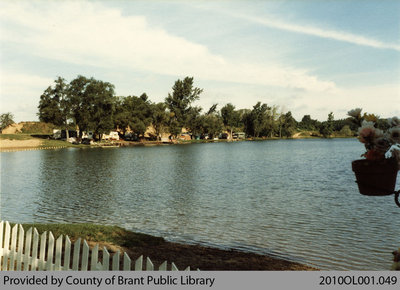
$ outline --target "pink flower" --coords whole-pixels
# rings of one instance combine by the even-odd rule
[[[374,122],[363,121],[362,123],[362,127],[359,128],[358,133],[360,138],[360,142],[368,144],[370,144],[374,143],[375,139],[383,136],[383,132],[380,130],[374,127]]]
[[[370,128],[366,127],[368,128],[361,128],[361,131],[359,132],[360,140],[363,143],[369,143],[374,136],[375,134],[375,130],[372,128]]]

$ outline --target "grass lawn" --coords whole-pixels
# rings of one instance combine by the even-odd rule
[[[120,247],[128,247],[140,245],[157,245],[165,242],[163,238],[155,237],[148,235],[129,231],[117,226],[110,226],[91,224],[83,223],[85,224],[21,224],[26,231],[31,227],[35,227],[40,234],[46,231],[51,231],[56,239],[61,235],[65,236],[66,235],[73,241],[81,238],[91,242],[107,242]]]
[[[65,141],[49,139],[42,139],[43,142],[41,146],[40,146],[41,148],[54,147],[72,147],[76,148],[85,147],[85,148],[89,146],[80,144],[78,145],[70,143]]]
[[[33,139],[35,138],[30,135],[32,134],[0,134],[0,139],[17,140],[28,140]]]

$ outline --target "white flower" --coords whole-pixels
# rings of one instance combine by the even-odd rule
[[[390,139],[393,143],[397,143],[400,144],[400,127],[395,127],[393,128],[392,128],[388,130],[388,134]]]
[[[400,169],[400,145],[398,144],[395,145],[394,144],[386,154],[386,158],[390,158],[391,157],[396,159],[398,163]]]
[[[363,128],[368,128],[375,129],[375,125],[374,127],[375,123],[373,121],[369,121],[363,120],[361,124],[361,127],[359,129],[360,132]]]
[[[387,121],[391,127],[393,127],[400,126],[400,119],[397,117],[391,117],[393,118],[388,118]]]
[[[357,109],[350,110],[347,114],[352,117],[357,118],[361,116],[361,113],[362,109],[360,108],[355,108]]]

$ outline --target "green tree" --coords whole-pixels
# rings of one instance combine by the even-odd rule
[[[207,113],[202,116],[201,115],[200,122],[202,130],[202,134],[208,134],[210,139],[217,137],[222,131],[223,127],[223,122],[221,116],[217,113],[216,108],[217,104],[214,104],[208,111]]]
[[[38,109],[39,109],[38,116],[41,122],[51,123],[57,126],[65,128],[66,130],[67,140],[68,138],[68,122],[70,115],[70,104],[67,97],[68,88],[68,84],[65,83],[65,79],[59,77],[53,82],[55,83],[54,87],[50,86],[43,93],[40,98]]]
[[[171,133],[175,136],[181,132],[182,127],[187,127],[188,118],[188,114],[191,109],[191,104],[196,100],[198,100],[203,90],[193,86],[193,77],[186,77],[183,81],[178,79],[172,88],[173,91],[171,95],[170,92],[165,100],[165,101],[170,113],[170,129]]]
[[[125,134],[129,125],[128,121],[129,115],[130,114],[127,107],[125,103],[126,98],[125,98],[121,96],[116,96],[114,99],[115,111],[113,120],[114,124],[114,127],[122,131],[122,135],[126,135]]]
[[[105,82],[91,78],[89,79],[83,76],[78,76],[77,78],[70,82],[67,94],[67,99],[71,109],[71,116],[74,120],[76,125],[78,125],[81,135],[83,131],[93,130],[95,134],[101,138],[104,133],[107,133],[114,128],[113,116],[115,111],[115,104],[114,87],[111,83]]]
[[[302,119],[299,123],[299,128],[305,130],[312,131],[316,130],[320,127],[321,123],[317,120],[312,119],[310,115],[304,115]]]
[[[204,122],[203,124],[204,119],[202,115],[201,114],[202,108],[197,106],[190,108],[187,114],[187,126],[190,132],[191,134],[192,132],[192,137],[195,137],[202,134],[203,132],[203,128]]]
[[[278,121],[279,115],[278,111],[279,107],[275,105],[267,111],[267,120],[265,128],[263,134],[264,136],[268,136],[272,138],[272,137],[276,135],[279,129],[279,125]]]
[[[261,133],[263,132],[268,135],[268,122],[270,118],[271,112],[271,108],[266,104],[261,104],[261,102],[257,102],[253,109],[244,113],[243,117],[243,121],[246,134],[255,137],[260,137]]]
[[[136,103],[135,99],[138,97],[129,96],[127,97],[117,97],[115,103],[116,109],[114,117],[114,126],[119,128],[122,132],[124,136],[125,135],[127,128],[132,129],[134,122],[134,117],[133,113],[135,110]]]
[[[324,136],[322,137],[327,138],[331,136],[333,132],[334,120],[333,112],[330,112],[328,115],[328,117],[327,121],[323,122],[322,123],[320,129],[320,133]]]
[[[129,125],[133,131],[139,135],[139,136],[144,137],[145,131],[146,133],[147,127],[151,124],[152,120],[152,109],[151,104],[145,92],[139,97],[134,96],[130,98],[132,103],[131,106],[134,108],[130,112],[130,120]]]
[[[254,137],[259,137],[261,133],[264,128],[267,118],[267,117],[266,113],[269,108],[266,103],[261,105],[261,102],[258,102],[253,108],[252,112],[253,118],[253,123]]]
[[[260,135],[262,136],[266,136],[273,137],[277,131],[278,129],[278,125],[277,120],[278,116],[279,116],[277,112],[278,108],[277,106],[272,106],[274,107],[267,107],[267,108],[263,116],[263,126],[262,126]]]
[[[297,125],[297,121],[293,118],[292,114],[290,111],[285,114],[282,115],[282,120],[281,137],[291,137],[294,133],[296,129]]]
[[[87,86],[87,90],[90,95],[89,99],[93,100],[89,109],[90,114],[89,121],[89,127],[94,131],[95,135],[99,135],[101,140],[102,135],[110,132],[114,127],[113,117],[115,112],[114,91],[114,86],[107,82],[96,80],[92,78],[89,85]]]
[[[67,99],[70,105],[71,118],[73,119],[74,123],[79,127],[80,137],[82,137],[83,131],[88,131],[92,129],[89,128],[90,118],[90,112],[92,100],[90,94],[87,90],[87,88],[90,83],[90,79],[80,75],[71,81],[68,88],[67,93]]]
[[[247,136],[254,136],[253,121],[253,119],[252,114],[250,109],[244,109],[240,111],[241,117],[241,121],[243,125],[243,129]]]
[[[169,115],[166,109],[167,107],[165,103],[157,103],[151,105],[152,119],[152,124],[155,130],[156,136],[157,136],[157,140],[161,140],[161,134],[165,132],[166,132],[168,126],[169,116]]]
[[[13,119],[15,118],[11,112],[7,112],[0,115],[0,128],[1,130],[5,129],[8,126],[15,123]]]
[[[240,116],[239,112],[235,110],[235,106],[230,103],[228,103],[222,108],[221,109],[221,115],[223,123],[226,129],[230,131],[230,137],[232,140],[233,136],[233,130],[238,127],[239,127]]]
[[[338,120],[333,120],[332,126],[333,130],[333,132],[337,132],[341,131],[341,130],[344,126],[349,125],[347,121],[345,120],[347,119],[340,119]]]
[[[353,132],[351,130],[349,125],[344,125],[342,129],[341,129],[339,133],[340,133],[340,135],[348,137],[353,136]]]

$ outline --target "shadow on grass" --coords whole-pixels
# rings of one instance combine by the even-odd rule
[[[51,135],[49,134],[30,134],[30,136],[34,138],[45,139],[51,139]]]

